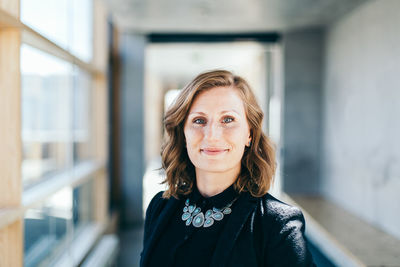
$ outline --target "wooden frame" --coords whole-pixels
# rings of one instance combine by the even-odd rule
[[[20,30],[12,27],[13,22],[12,17],[19,18],[19,1],[14,0],[10,1],[0,0],[0,109],[0,121],[2,129],[0,133],[0,211],[14,209],[20,205],[21,201],[21,163],[22,153],[21,130],[20,107],[21,103],[20,98],[21,91],[20,86],[20,60],[19,49],[21,41]],[[23,223],[21,217],[9,216],[14,220],[9,220],[7,226],[0,229],[0,266],[22,266],[23,256]]]
[[[107,134],[107,80],[106,71],[108,51],[107,44],[107,11],[102,1],[94,0],[93,12],[93,30],[94,34],[93,43],[93,61],[89,63],[82,60],[21,22],[19,13],[20,7],[20,0],[0,0],[0,121],[1,125],[0,140],[0,266],[23,266],[23,217],[27,209],[40,205],[55,193],[66,186],[71,186],[75,187],[93,178],[94,222],[92,229],[98,229],[91,234],[96,233],[84,250],[79,252],[83,259],[86,249],[88,252],[106,228],[109,219],[108,212],[108,197],[107,180],[108,172],[106,165],[108,155]],[[73,175],[63,173],[26,191],[22,192],[22,176],[21,172],[22,154],[21,119],[21,84],[20,61],[20,49],[22,42],[71,63],[86,71],[91,75],[93,88],[92,107],[95,115],[92,126],[95,141],[92,162],[81,164],[74,168]]]
[[[0,10],[2,10],[10,14],[11,16],[19,19],[20,7],[20,0],[0,0]]]
[[[95,142],[96,144],[95,158],[100,162],[107,162],[108,150],[108,137],[107,120],[108,116],[107,112],[108,108],[107,102],[107,82],[106,75],[99,74],[101,75],[93,75],[93,83],[94,89],[93,104],[94,114],[97,114],[94,124],[95,133],[103,133],[101,134],[97,134]],[[96,69],[102,70],[101,73],[105,73],[107,68],[108,60],[107,32],[103,29],[108,29],[107,20],[107,13],[104,5],[99,1],[94,1],[94,21],[93,23],[94,27],[93,31],[94,37],[93,55],[94,53],[93,64]],[[105,168],[104,171],[98,175],[96,177],[93,190],[94,194],[94,202],[97,205],[94,213],[95,221],[104,224],[108,219],[108,195],[107,182],[108,172]]]

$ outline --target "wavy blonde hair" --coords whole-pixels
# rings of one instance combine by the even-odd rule
[[[251,138],[251,146],[246,148],[241,161],[241,171],[233,186],[237,192],[249,191],[252,196],[259,197],[267,193],[272,184],[276,168],[275,155],[275,150],[271,141],[262,131],[262,126],[263,114],[249,85],[242,77],[237,76],[230,72],[225,70],[215,70],[200,74],[192,81],[184,87],[175,101],[167,111],[164,118],[165,135],[161,151],[162,163],[162,167],[165,171],[166,176],[164,182],[169,186],[162,196],[165,198],[174,197],[179,199],[179,195],[188,195],[192,190],[195,179],[195,170],[194,166],[190,160],[185,146],[184,125],[189,111],[194,100],[200,92],[217,87],[229,87],[238,90],[244,104],[247,120],[250,128]]]

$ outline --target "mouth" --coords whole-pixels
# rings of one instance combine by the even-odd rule
[[[201,152],[207,155],[218,155],[226,152],[230,149],[213,148],[203,148],[205,149],[200,149],[200,153]]]

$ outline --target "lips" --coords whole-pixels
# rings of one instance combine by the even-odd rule
[[[208,155],[218,155],[223,153],[227,151],[228,151],[228,149],[218,148],[203,148],[205,149],[200,149],[200,151]]]

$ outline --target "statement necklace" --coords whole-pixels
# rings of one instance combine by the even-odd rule
[[[221,221],[224,217],[224,215],[230,214],[232,211],[231,206],[236,199],[229,203],[224,207],[220,209],[213,207],[212,209],[208,209],[204,214],[199,206],[197,208],[195,204],[189,205],[189,198],[185,202],[185,206],[183,209],[182,220],[186,222],[186,226],[193,224],[194,227],[209,227],[214,224],[214,221]]]

